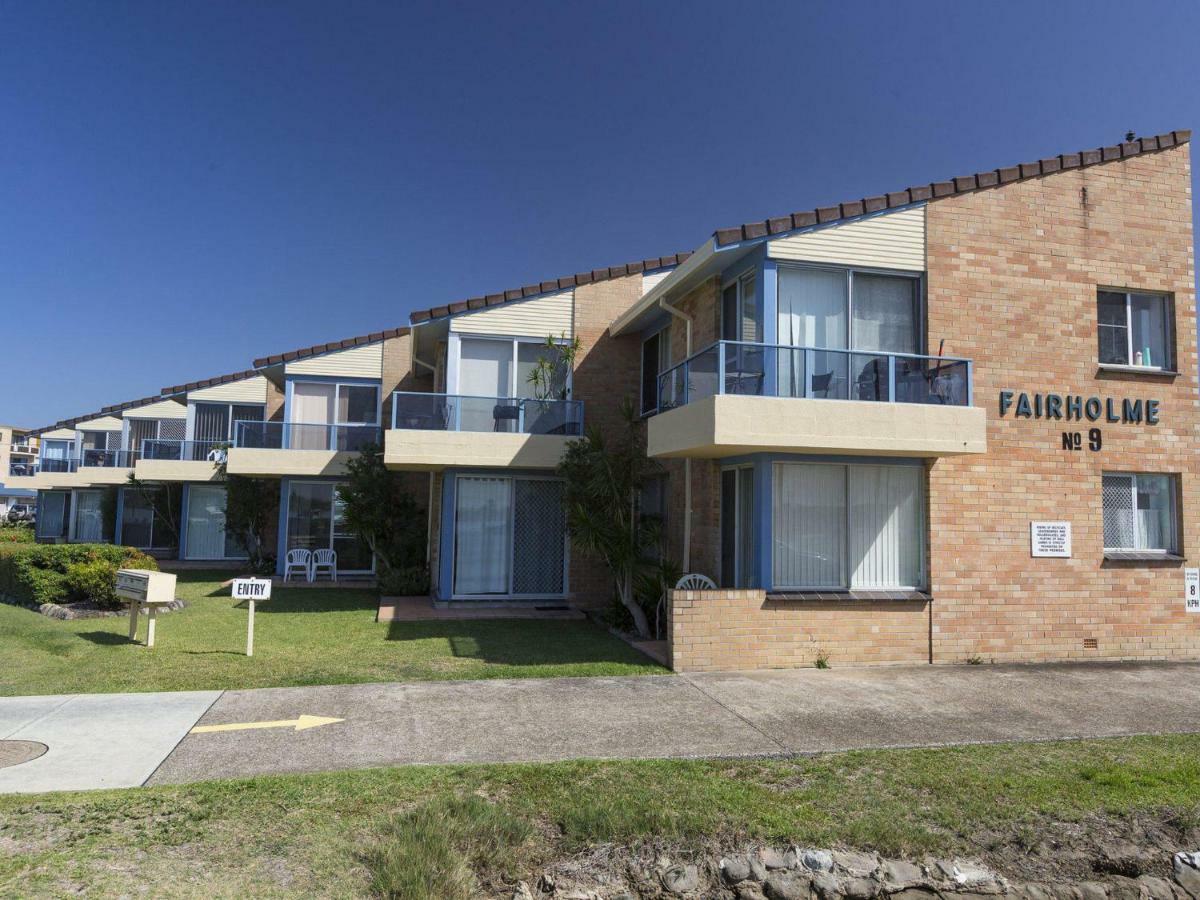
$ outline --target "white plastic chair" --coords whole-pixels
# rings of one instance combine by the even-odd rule
[[[691,573],[683,576],[679,580],[675,586],[675,590],[714,590],[718,587],[713,580],[703,574],[695,573]]]
[[[329,549],[317,549],[313,554],[309,575],[310,582],[315,580],[319,569],[323,568],[327,569],[333,582],[337,583],[337,558],[336,551]]]
[[[306,581],[312,581],[311,572],[312,551],[305,549],[298,548],[287,551],[285,566],[284,581],[288,581],[293,570],[297,569],[302,573]]]

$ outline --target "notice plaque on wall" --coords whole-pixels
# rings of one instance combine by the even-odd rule
[[[1071,541],[1071,523],[1066,521],[1058,522],[1035,522],[1030,525],[1031,552],[1032,557],[1049,557],[1068,558],[1072,556]]]
[[[1200,613],[1200,569],[1194,568],[1184,569],[1185,587],[1185,608],[1188,613]]]

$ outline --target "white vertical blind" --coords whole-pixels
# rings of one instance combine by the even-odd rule
[[[313,426],[334,423],[336,385],[329,383],[307,382],[295,382],[292,387],[292,403],[290,415],[292,423],[305,423],[293,425],[290,429],[289,446],[294,449],[324,450],[330,447],[330,436],[327,429]]]
[[[915,466],[854,465],[850,472],[849,559],[850,587],[864,589],[920,586],[922,582],[923,508],[921,489],[923,470]]]
[[[506,478],[480,477],[458,477],[456,483],[454,589],[455,594],[504,594],[509,593],[512,538],[511,480]]]
[[[42,503],[37,522],[37,534],[42,537],[58,537],[65,533],[64,528],[68,495],[66,492],[47,492],[42,495]]]
[[[193,484],[189,486],[186,545],[185,554],[186,559],[222,559],[226,557],[225,519],[226,515],[226,492],[223,486]]]
[[[75,529],[74,540],[78,542],[87,542],[91,543],[100,542],[103,538],[103,528],[101,504],[101,492],[88,490],[75,492]]]
[[[775,466],[773,490],[773,583],[776,588],[835,588],[844,585],[843,567],[846,513],[846,467],[838,465],[780,463]]]

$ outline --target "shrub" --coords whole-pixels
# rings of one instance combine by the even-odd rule
[[[428,570],[422,566],[412,566],[403,568],[383,570],[379,576],[379,585],[381,593],[388,596],[423,596],[428,594],[430,589],[430,579]]]
[[[74,590],[82,590],[100,576],[97,566],[72,573],[68,583],[68,571],[79,565],[100,563],[106,566],[110,584],[117,568],[137,568],[157,570],[157,564],[154,559],[133,548],[109,545],[88,544],[34,545],[16,545],[12,552],[0,553],[0,592],[15,602],[36,606],[45,603],[62,603],[77,599]],[[102,602],[105,598],[87,597]]]
[[[117,608],[122,604],[115,592],[115,579],[118,566],[105,560],[96,559],[88,562],[74,563],[68,566],[63,576],[63,585],[67,593],[67,599],[73,602],[92,601],[104,608]]]
[[[0,524],[0,543],[9,544],[31,544],[35,542],[35,536],[34,531],[30,526],[18,524]]]

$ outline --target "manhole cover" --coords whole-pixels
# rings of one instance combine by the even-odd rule
[[[48,749],[47,745],[39,742],[16,740],[0,740],[0,768],[15,766],[35,759],[46,753]]]

